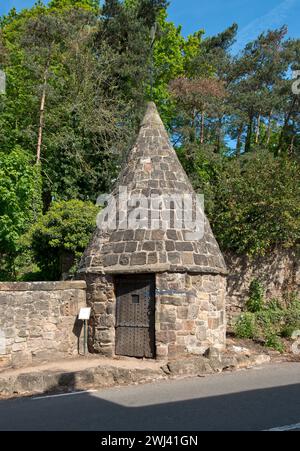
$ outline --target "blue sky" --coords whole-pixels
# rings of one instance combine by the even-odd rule
[[[169,10],[169,18],[177,24],[182,24],[184,35],[192,33],[203,27],[208,35],[216,34],[235,22],[239,24],[239,31],[237,43],[235,44],[234,51],[240,50],[248,41],[253,39],[261,32],[266,29],[275,28],[287,24],[289,28],[289,36],[294,37],[299,37],[300,0],[171,0],[171,4]],[[0,14],[7,13],[10,8],[14,6],[18,9],[30,6],[34,3],[34,0],[0,0],[4,5],[0,5]]]

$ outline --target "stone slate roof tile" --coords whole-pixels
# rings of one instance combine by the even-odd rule
[[[194,204],[190,204],[190,211],[202,218],[204,223],[203,230],[203,236],[194,238],[189,229],[178,225],[178,220],[182,215],[182,210],[178,206],[178,197],[184,194],[196,196],[192,186],[169,140],[168,135],[154,103],[150,102],[147,107],[146,113],[142,123],[136,143],[128,156],[126,165],[119,177],[118,182],[112,194],[117,197],[120,186],[126,188],[129,195],[144,196],[164,196],[163,205],[159,204],[152,206],[156,213],[157,227],[153,227],[149,230],[149,218],[145,222],[144,226],[134,231],[130,226],[125,230],[122,221],[116,224],[115,230],[104,231],[97,228],[91,241],[82,258],[79,268],[80,272],[127,273],[144,272],[160,272],[164,271],[226,274],[227,270],[222,254],[204,212]],[[141,208],[141,212],[147,219],[150,210],[148,201]],[[167,196],[175,196],[175,200]],[[125,215],[119,214],[120,218]]]

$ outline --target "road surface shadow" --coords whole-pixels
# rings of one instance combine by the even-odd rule
[[[73,394],[43,398],[22,398],[0,401],[0,430],[65,431],[85,430],[90,431],[202,431],[242,430],[246,431],[263,430],[300,422],[300,384],[295,384],[284,386],[246,391],[224,395],[204,397],[175,402],[158,403],[150,405],[140,405],[134,393],[135,388],[131,387],[126,403],[134,403],[136,406],[128,406],[102,398],[109,397],[115,389],[122,398],[127,387],[100,391],[96,394],[92,393]],[[112,395],[116,399],[116,392]],[[159,391],[156,397],[159,399]]]

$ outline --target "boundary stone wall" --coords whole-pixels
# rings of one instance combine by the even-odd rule
[[[0,283],[0,368],[27,366],[55,360],[77,355],[82,323],[76,319],[80,308],[86,306],[86,285],[84,281],[66,281],[64,282],[32,282]]]
[[[265,290],[265,296],[268,300],[274,298],[281,300],[289,293],[296,293],[300,296],[300,252],[295,249],[276,249],[276,251],[269,253],[264,256],[252,258],[245,256],[240,257],[230,254],[225,254],[225,259],[228,267],[229,273],[227,280],[227,288],[226,305],[228,318],[230,322],[238,315],[240,314],[249,296],[249,289],[251,282],[255,279],[260,280]]]

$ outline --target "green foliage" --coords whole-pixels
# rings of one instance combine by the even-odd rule
[[[285,156],[275,157],[271,154],[261,150],[252,155],[244,155],[238,159],[217,154],[213,150],[214,145],[204,144],[199,151],[196,143],[178,149],[178,155],[197,192],[203,193],[205,197],[205,207],[213,229],[222,249],[240,254],[257,255],[262,255],[277,247],[292,248],[299,242],[300,236],[300,165],[297,161],[289,159]]]
[[[154,75],[153,98],[160,110],[163,118],[166,123],[170,123],[172,118],[176,114],[174,108],[174,104],[171,98],[168,90],[168,86],[171,80],[183,74],[184,66],[184,59],[183,50],[185,43],[185,41],[181,33],[181,27],[177,27],[171,22],[167,22],[167,14],[163,9],[159,15],[157,20],[159,29],[158,30],[158,36],[155,42],[154,49]]]
[[[286,325],[282,327],[281,333],[281,337],[284,338],[291,338],[296,329],[296,327],[292,325]]]
[[[260,285],[255,281],[252,287],[253,293],[259,301],[249,305],[255,308],[255,312],[246,312],[239,316],[235,324],[235,333],[238,338],[249,338],[255,340],[263,341],[265,346],[276,350],[280,352],[284,352],[284,344],[281,338],[291,338],[293,333],[300,328],[300,302],[297,296],[291,296],[286,299],[285,305],[277,300],[273,299],[265,303],[263,298]],[[257,308],[260,304],[260,309]]]
[[[68,201],[54,202],[48,212],[43,216],[39,220],[29,231],[27,239],[29,241],[34,260],[41,270],[45,280],[55,280],[60,278],[65,269],[71,268],[64,268],[65,261],[75,264],[88,244],[95,227],[97,214],[100,210],[91,203],[77,200]]]
[[[255,279],[251,282],[249,290],[249,297],[246,303],[246,307],[249,312],[255,313],[262,310],[264,302],[264,289],[260,281],[256,279]]]
[[[100,192],[109,192],[119,170],[119,165],[133,138],[145,99],[145,84],[148,79],[147,61],[149,50],[148,42],[142,39],[149,31],[143,21],[123,8],[113,21],[100,20],[94,1],[56,0],[45,6],[37,6],[13,15],[5,22],[1,36],[0,55],[7,77],[7,91],[5,96],[0,96],[0,149],[12,150],[16,145],[20,145],[36,157],[42,98],[45,94],[45,109],[41,153],[44,208],[48,208],[52,197],[66,199],[75,198],[95,200]]]
[[[93,10],[97,11],[99,9],[100,5],[100,1],[98,0],[51,0],[48,5],[50,9],[56,9],[60,10],[66,8],[73,8],[75,7],[89,10]]]
[[[7,154],[0,152],[0,260],[2,260],[0,274],[0,278],[5,279],[14,277],[15,271],[15,259],[18,253],[22,249],[21,238],[31,224],[37,220],[41,212],[41,178],[39,168],[31,163],[30,158],[26,152],[18,146],[13,151]]]
[[[235,333],[238,338],[254,339],[256,336],[257,331],[256,330],[256,319],[254,314],[246,312],[241,315],[236,322],[235,327]]]
[[[287,337],[291,337],[294,331],[300,330],[300,301],[297,294],[294,294],[286,300],[287,308],[284,313],[284,324],[281,330],[281,335]]]
[[[212,209],[209,213],[213,227],[223,249],[227,249],[241,254],[246,253],[250,255],[261,255],[277,246],[292,247],[299,241],[300,235],[300,167],[298,163],[285,157],[277,158],[261,150],[250,157],[246,156],[238,160],[234,159],[225,160],[213,186],[215,202]]]
[[[226,97],[207,96],[203,84],[200,98],[205,96],[205,102],[197,102],[188,89],[172,90],[175,105],[176,117],[172,124],[180,158],[197,191],[204,194],[207,212],[213,228],[222,249],[249,255],[262,255],[278,246],[293,247],[299,242],[300,220],[299,207],[300,203],[299,124],[299,96],[292,96],[291,81],[287,76],[291,68],[297,66],[300,44],[300,40],[286,40],[286,27],[261,34],[256,40],[246,45],[240,55],[233,57],[229,52],[238,31],[235,24],[218,35],[207,39],[201,37],[197,50],[197,37],[190,39],[191,45],[184,70],[184,76],[192,83],[205,79],[206,83],[223,83],[226,93]],[[229,149],[227,144],[228,138],[235,141],[235,150],[231,141]],[[186,82],[184,88],[190,86]]]
[[[265,335],[265,346],[269,348],[271,348],[281,353],[285,352],[284,351],[284,346],[280,339],[276,334],[271,332],[269,334],[268,331]]]
[[[216,36],[206,37],[202,28],[185,39],[180,28],[168,20],[166,0],[107,0],[99,5],[98,0],[52,0],[46,5],[38,1],[34,7],[17,12],[14,8],[7,16],[1,18],[0,47],[0,63],[7,76],[7,93],[0,96],[0,154],[8,158],[17,151],[16,161],[24,156],[24,164],[19,166],[19,179],[30,180],[27,171],[39,171],[34,190],[29,181],[25,188],[28,206],[23,195],[7,182],[14,173],[11,161],[5,160],[6,172],[0,187],[6,190],[0,205],[1,218],[0,223],[0,264],[8,278],[17,277],[22,264],[30,268],[30,257],[20,258],[20,235],[26,232],[32,221],[32,204],[37,205],[35,215],[40,211],[40,191],[43,190],[43,208],[46,213],[53,199],[94,201],[101,192],[109,192],[119,172],[124,158],[133,141],[150,92],[150,66],[153,52],[153,97],[177,147],[179,156],[196,190],[205,195],[206,209],[215,234],[223,250],[250,255],[263,254],[279,246],[292,247],[299,243],[300,227],[300,131],[299,97],[292,94],[290,75],[292,69],[298,69],[300,40],[286,40],[286,28],[264,32],[237,56],[232,56],[231,47],[237,35],[237,25],[234,24]],[[42,129],[41,157],[39,169],[32,167],[37,155],[39,123]],[[182,79],[186,81],[178,96],[171,86]],[[259,310],[260,302],[255,295],[250,310]],[[150,32],[156,21],[157,27],[154,43]],[[44,116],[41,111],[43,97],[45,101]]]

